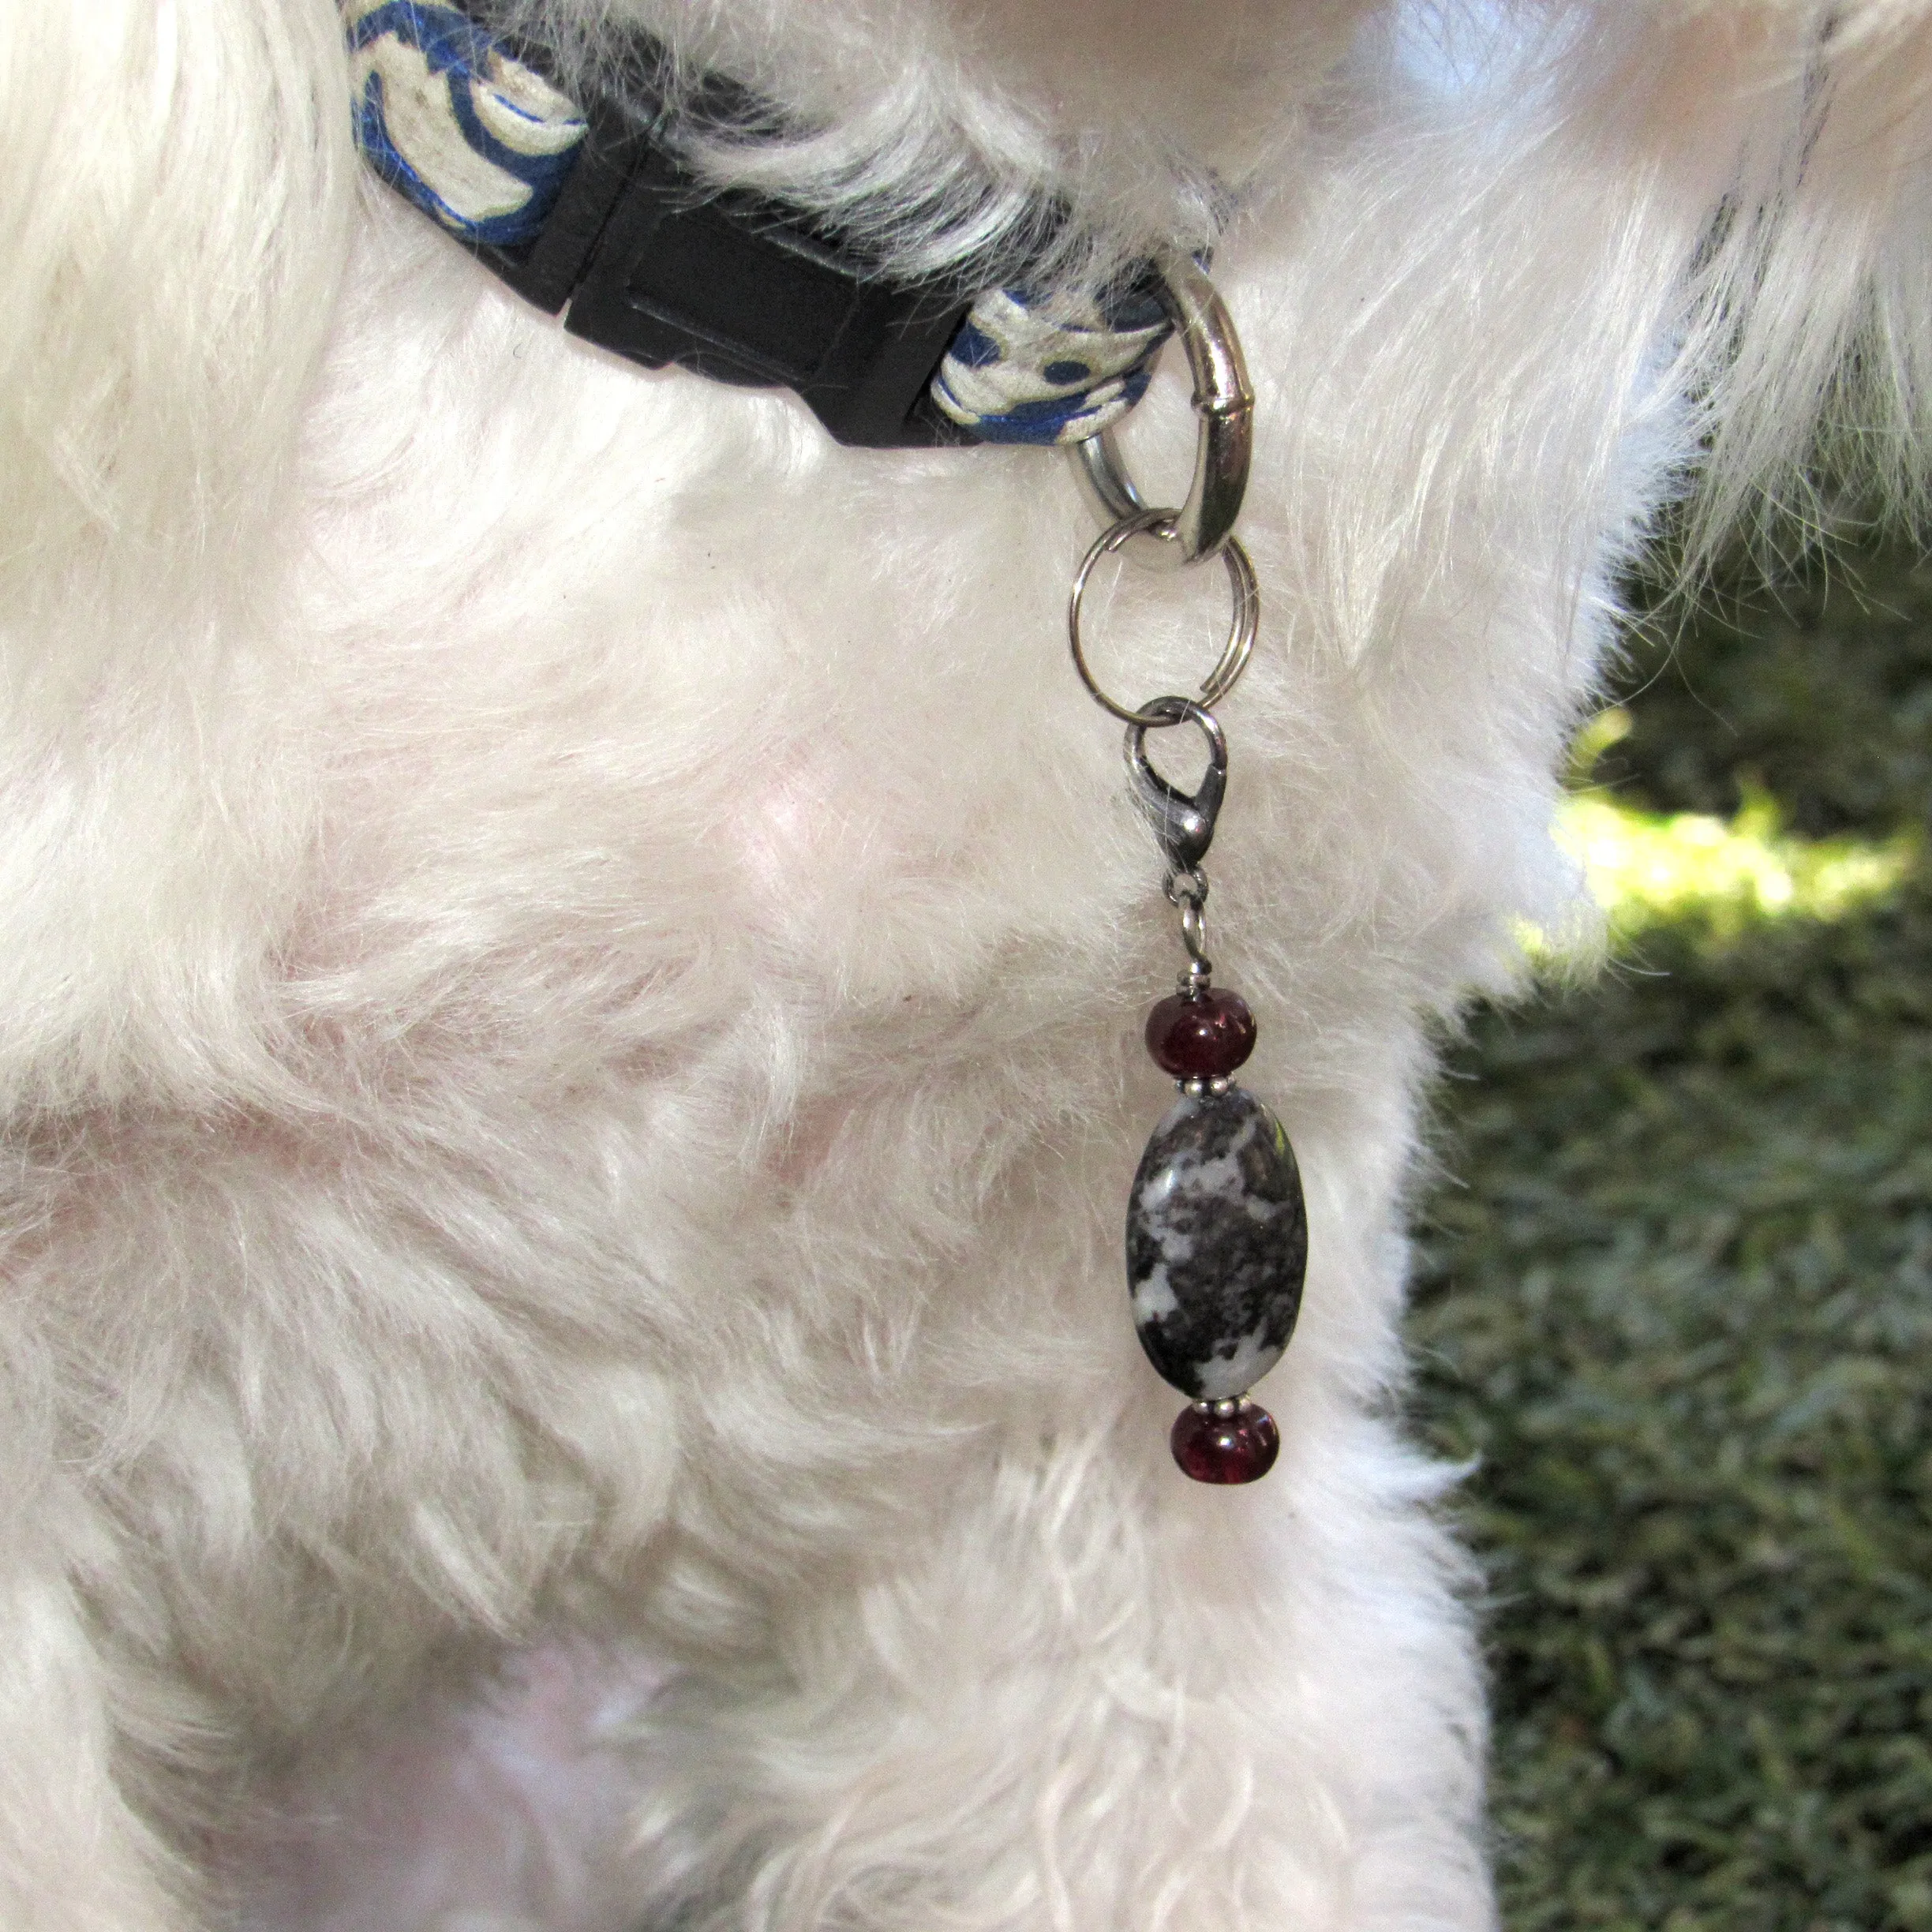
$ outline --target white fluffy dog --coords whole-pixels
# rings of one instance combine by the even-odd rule
[[[1065,586],[1095,527],[1065,460],[1035,448],[841,448],[792,395],[635,367],[564,334],[360,165],[335,0],[56,0],[0,19],[0,638],[5,644],[0,1069],[8,1111],[0,1357],[0,1922],[21,1932],[180,1932],[245,1913],[374,1929],[444,1923],[934,1932],[1484,1926],[1481,1676],[1434,1470],[1400,1434],[1402,1216],[1432,1019],[1511,972],[1513,921],[1561,918],[1575,882],[1548,839],[1553,767],[1599,667],[1617,562],[1700,465],[1713,529],[1834,415],[1881,466],[1908,460],[1932,302],[1915,167],[1932,149],[1932,9],[1901,0],[547,0],[512,23],[570,78],[637,28],[669,50],[680,84],[729,76],[773,110],[756,143],[690,137],[695,167],[825,213],[899,270],[1076,279],[1208,248],[1255,379],[1256,464],[1241,527],[1262,582],[1262,645],[1224,716],[1235,773],[1215,853],[1215,953],[1261,1026],[1249,1081],[1288,1125],[1308,1188],[1312,1260],[1300,1335],[1262,1395],[1282,1425],[1280,1465],[1252,1488],[1190,1485],[1165,1447],[1174,1407],[1128,1322],[1118,1242],[1127,1181],[1166,1088],[1136,1035],[1181,959],[1118,746],[1065,661]],[[1191,687],[1222,583],[1121,573],[1109,672],[1132,693]],[[1125,439],[1156,481],[1191,444],[1185,388],[1163,377]],[[395,1847],[448,1828],[469,1846],[409,1868]],[[365,1890],[324,1866],[332,1830]]]

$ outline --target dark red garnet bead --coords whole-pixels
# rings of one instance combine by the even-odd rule
[[[1190,998],[1175,994],[1159,1001],[1150,1013],[1145,1030],[1146,1045],[1155,1063],[1176,1079],[1223,1077],[1231,1074],[1248,1060],[1256,1043],[1256,1028],[1249,1006],[1237,994],[1209,988]]]
[[[1170,1433],[1170,1444],[1176,1462],[1185,1473],[1199,1482],[1222,1485],[1244,1484],[1260,1479],[1272,1468],[1279,1451],[1279,1436],[1275,1421],[1266,1410],[1244,1399],[1231,1406],[1230,1413],[1219,1413],[1226,1404],[1193,1404],[1180,1413]]]

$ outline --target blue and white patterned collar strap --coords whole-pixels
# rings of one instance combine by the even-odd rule
[[[536,51],[511,46],[455,7],[432,0],[339,0],[350,52],[358,145],[376,171],[517,289],[586,339],[651,367],[672,361],[729,382],[794,388],[841,442],[878,447],[971,441],[1069,445],[1099,434],[1139,401],[1170,327],[1149,277],[1100,299],[889,282],[803,211],[747,197],[703,193],[631,103],[571,100],[541,71]]]

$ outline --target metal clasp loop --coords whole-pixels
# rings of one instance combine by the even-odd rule
[[[1151,522],[1170,523],[1174,542],[1163,550],[1176,564],[1193,563],[1215,554],[1227,541],[1241,509],[1250,466],[1253,395],[1232,320],[1209,279],[1195,263],[1184,257],[1163,269],[1157,293],[1179,336],[1193,377],[1193,404],[1200,423],[1194,474],[1187,500],[1181,507],[1154,512]],[[1103,522],[1111,526],[1150,511],[1150,506],[1128,474],[1110,429],[1072,447],[1077,474]]]
[[[1178,878],[1196,874],[1211,846],[1226,789],[1228,769],[1227,741],[1216,718],[1200,703],[1174,695],[1151,699],[1126,729],[1125,752],[1135,799],[1152,828],[1169,867],[1170,897]],[[1155,772],[1147,757],[1144,740],[1148,730],[1183,724],[1195,724],[1208,740],[1209,756],[1207,769],[1193,793],[1185,792]],[[1205,899],[1205,880],[1202,880],[1196,897]]]
[[[1099,685],[1088,661],[1082,635],[1082,616],[1086,591],[1093,571],[1102,559],[1118,552],[1134,535],[1149,533],[1168,545],[1178,541],[1166,526],[1171,512],[1155,509],[1136,513],[1110,528],[1091,545],[1076,575],[1069,598],[1068,619],[1069,646],[1076,672],[1087,691],[1102,707],[1127,724],[1157,728],[1180,721],[1156,713],[1159,706],[1181,700],[1157,699],[1139,710],[1119,702]],[[1230,631],[1220,657],[1197,694],[1200,706],[1211,706],[1226,695],[1241,676],[1252,653],[1259,623],[1259,593],[1253,567],[1241,543],[1230,537],[1219,552],[1230,581],[1233,605]]]

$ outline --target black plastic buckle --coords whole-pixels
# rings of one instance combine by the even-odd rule
[[[890,283],[796,211],[744,195],[713,193],[694,180],[641,128],[593,107],[581,155],[541,234],[515,253],[485,249],[483,258],[521,294],[553,312],[567,305],[569,331],[647,367],[672,363],[729,384],[794,389],[841,444],[879,448],[965,442],[966,436],[930,404],[927,388],[970,304],[957,286]]]

